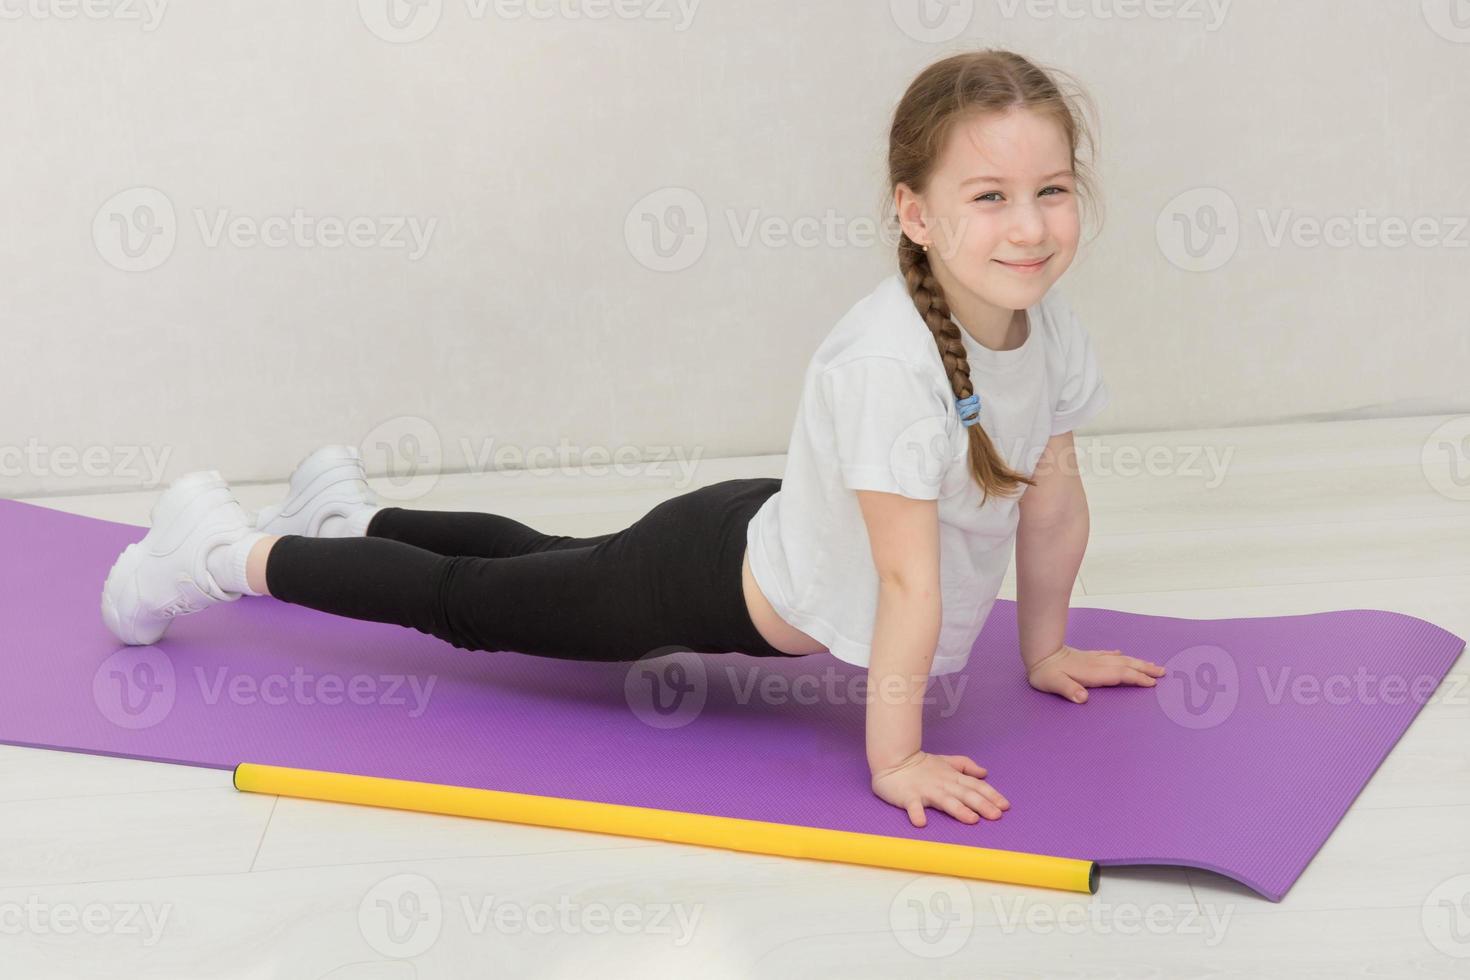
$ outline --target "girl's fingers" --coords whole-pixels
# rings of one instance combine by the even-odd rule
[[[983,781],[966,776],[961,776],[961,785],[971,791],[978,792],[993,802],[1002,809],[1009,807],[1009,803],[1004,796],[991,785]]]
[[[1140,686],[1151,687],[1156,686],[1157,682],[1153,676],[1143,670],[1135,669],[1131,673],[1129,679],[1129,683]]]
[[[909,803],[907,807],[907,811],[912,824],[916,827],[923,827],[926,821],[923,803],[917,799]]]
[[[965,823],[978,823],[981,817],[973,811],[954,795],[945,794],[937,800],[938,806],[957,819]]]
[[[957,755],[947,757],[960,772],[967,775],[977,777],[984,777],[987,773],[986,769],[967,756]]]
[[[1156,682],[1153,677],[1139,670],[1121,664],[1115,667],[1109,667],[1095,675],[1086,678],[1086,684],[1091,687],[1104,686],[1115,686],[1123,683],[1141,686],[1154,686]]]
[[[972,809],[987,819],[996,820],[1002,816],[1002,810],[997,804],[980,792],[973,790],[961,790],[960,795],[964,802]]]
[[[1089,687],[1102,686],[1112,686],[1119,683],[1128,676],[1128,669],[1121,664],[1103,666],[1100,670],[1085,679],[1084,683]]]
[[[1137,669],[1120,666],[1114,669],[1109,669],[1080,679],[1087,687],[1116,686],[1120,684],[1125,684],[1148,687],[1153,687],[1158,684],[1154,676]],[[1073,699],[1078,690],[1072,690],[1066,695]]]
[[[1092,651],[1098,655],[1111,659],[1121,659],[1124,665],[1130,668],[1142,671],[1156,677],[1161,676],[1165,673],[1165,668],[1153,662],[1129,656],[1124,656],[1121,651]]]

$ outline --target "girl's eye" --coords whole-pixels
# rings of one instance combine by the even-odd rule
[[[1056,191],[1060,193],[1067,193],[1066,188],[1055,185],[1050,185],[1039,193],[1048,196],[1056,196],[1046,194],[1047,191]],[[982,201],[999,196],[1000,192],[989,192],[976,197],[974,201]]]

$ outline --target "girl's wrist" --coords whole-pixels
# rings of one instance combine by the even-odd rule
[[[1060,658],[1067,649],[1067,647],[1064,643],[1051,653],[1032,664],[1028,665],[1027,672],[1028,678],[1034,675],[1037,670]]]

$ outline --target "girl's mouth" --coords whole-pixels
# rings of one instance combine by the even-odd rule
[[[1032,273],[1038,271],[1045,266],[1051,256],[1048,256],[1028,263],[1008,262],[1001,260],[995,260],[1004,267],[1020,273]]]

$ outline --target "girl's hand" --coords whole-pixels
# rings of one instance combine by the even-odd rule
[[[931,755],[920,750],[894,766],[873,772],[871,784],[873,792],[883,800],[907,811],[913,826],[923,828],[926,823],[925,805],[941,809],[962,822],[979,823],[977,811],[988,819],[997,820],[1010,804],[1001,794],[983,780],[987,770],[964,755]]]
[[[1156,685],[1155,678],[1163,676],[1166,668],[1158,664],[1123,655],[1121,651],[1081,650],[1064,645],[1055,652],[1032,666],[1028,672],[1028,682],[1036,690],[1056,694],[1081,704],[1087,700],[1086,687],[1128,684],[1151,687]]]

